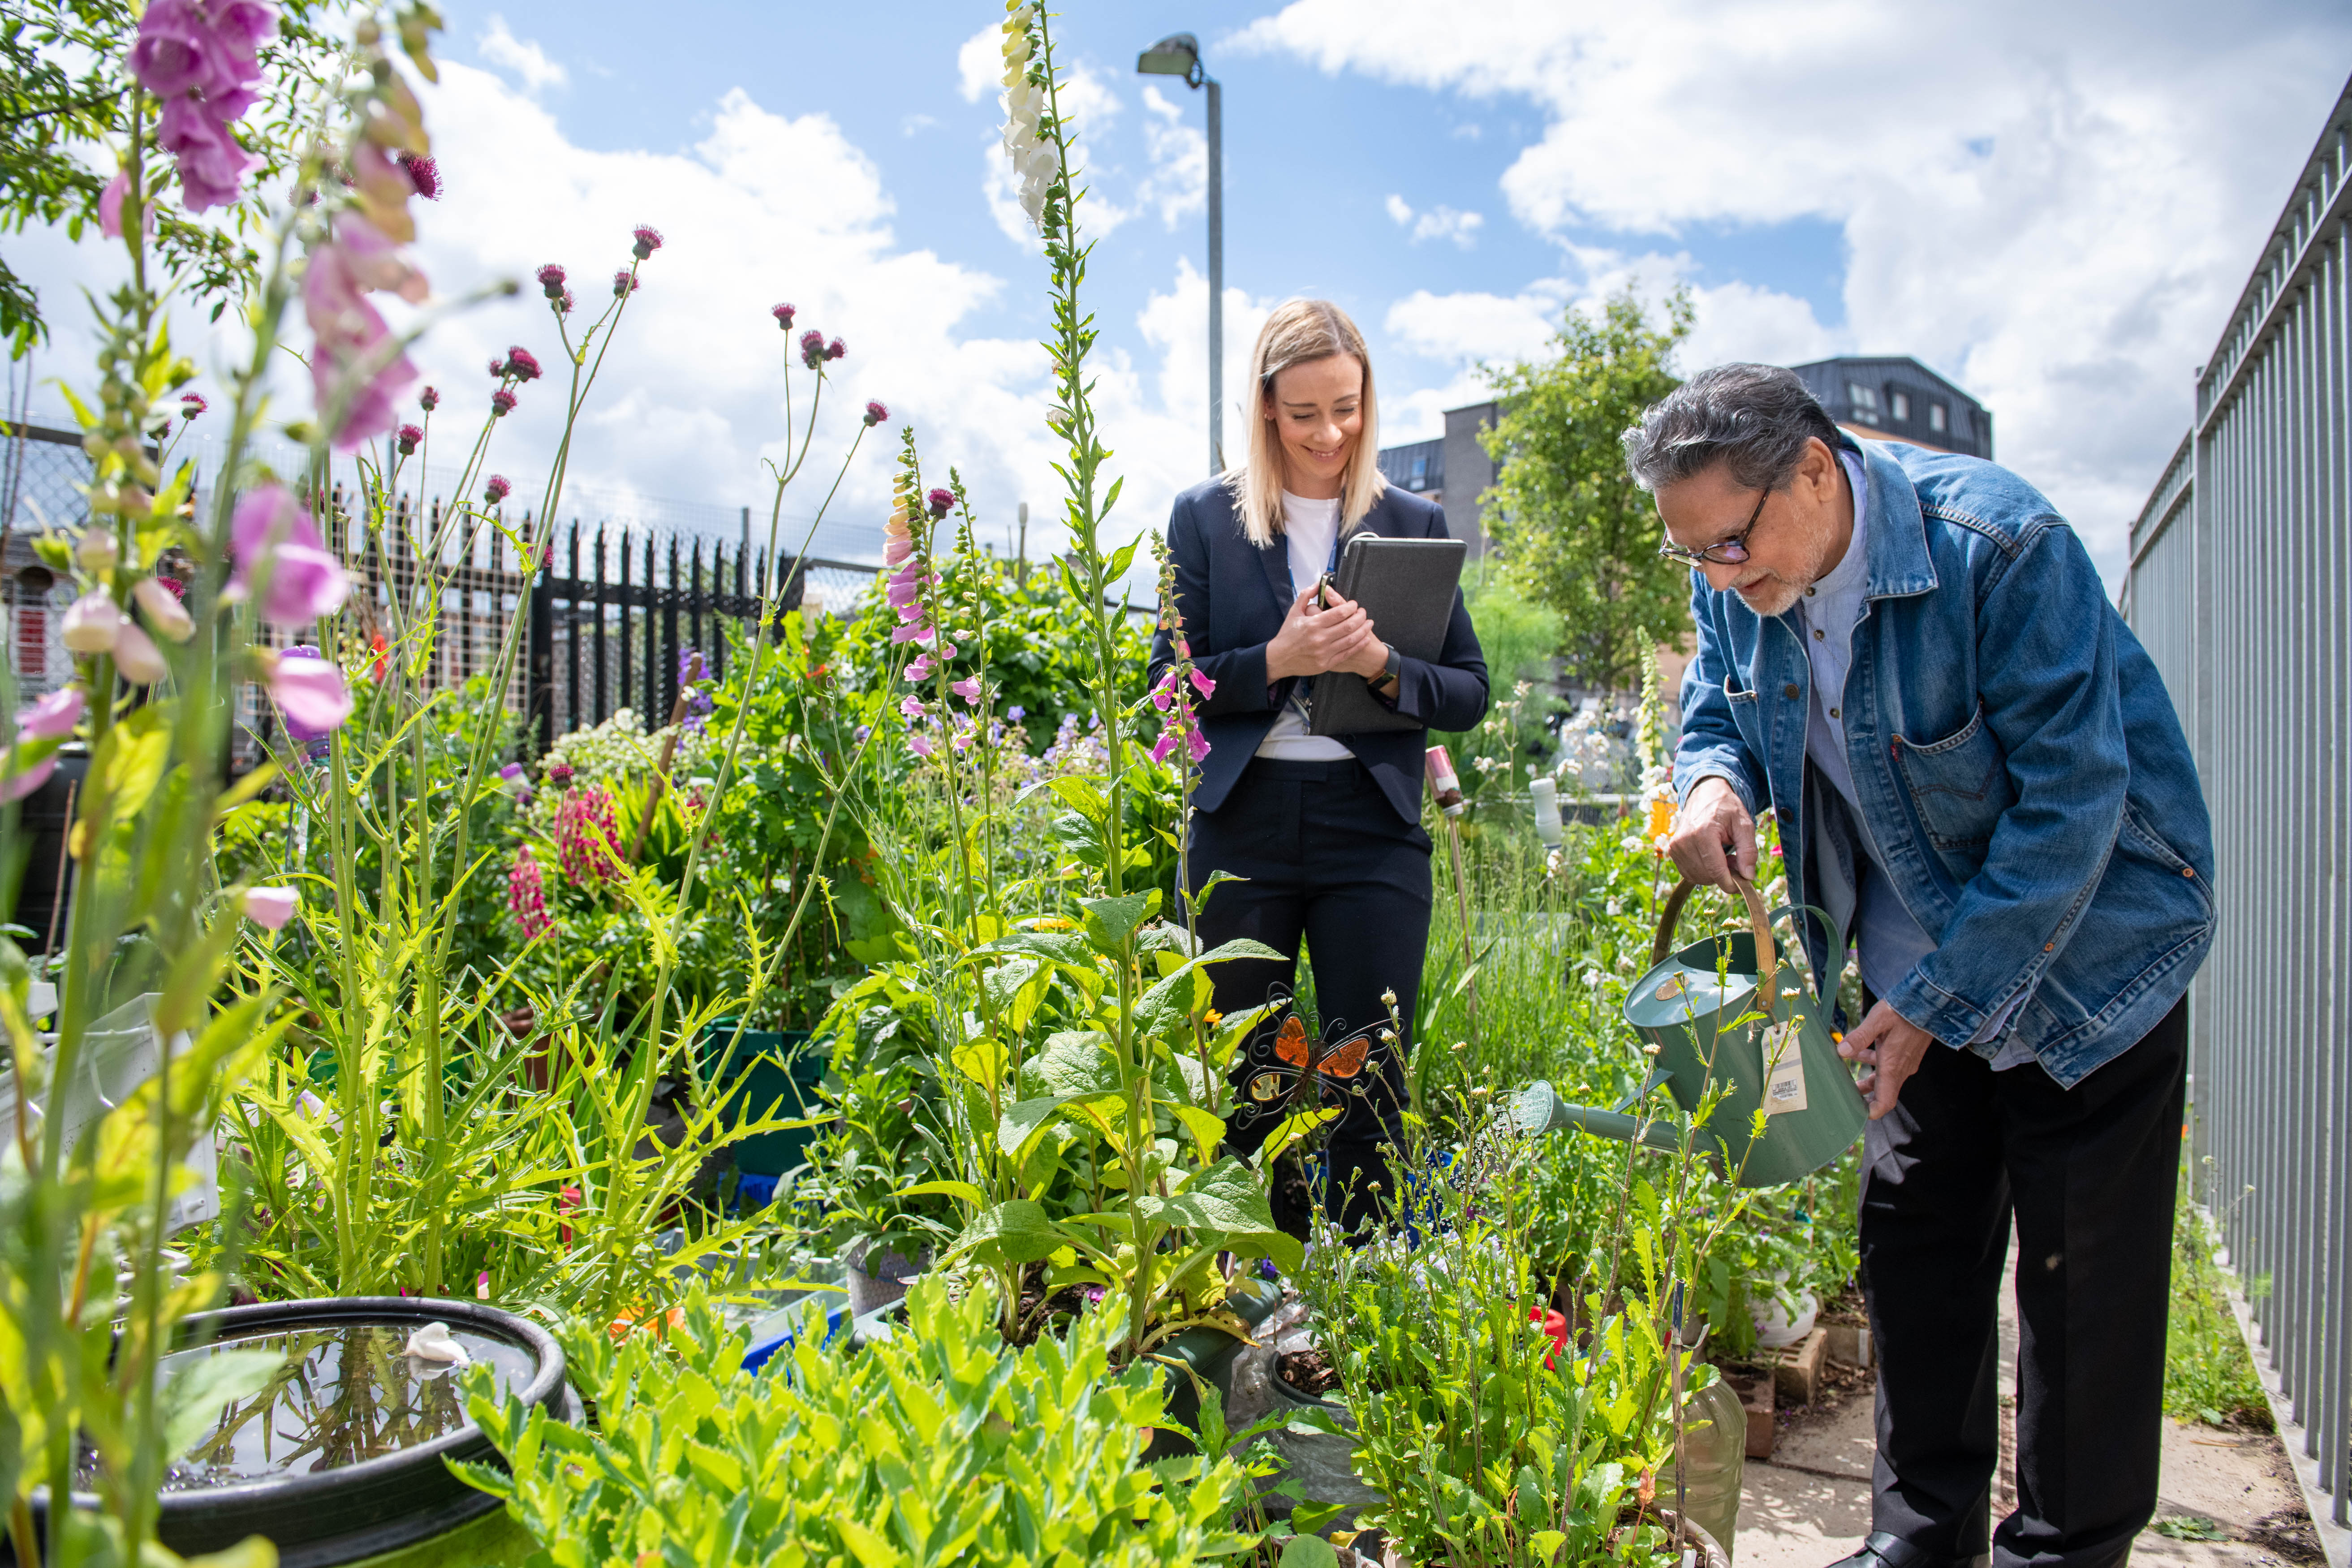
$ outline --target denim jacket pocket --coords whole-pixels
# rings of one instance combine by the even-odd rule
[[[1896,763],[1930,844],[1939,851],[1968,851],[1986,846],[2001,816],[2017,800],[2001,746],[1987,726],[1981,704],[1968,723],[1949,736],[1924,744],[1896,737],[1894,747]]]

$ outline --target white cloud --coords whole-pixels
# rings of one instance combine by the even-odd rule
[[[568,74],[565,68],[551,59],[537,41],[519,39],[512,34],[502,16],[492,13],[486,28],[476,42],[482,58],[520,77],[526,90],[535,95],[549,88],[567,85]]]
[[[961,93],[966,102],[979,102],[984,95],[1001,94],[1005,66],[1003,52],[1003,37],[1000,24],[992,23],[977,31],[961,46],[957,57]]]
[[[1419,214],[1399,195],[1391,193],[1386,199],[1385,211],[1400,226],[1410,226],[1412,242],[1417,244],[1428,238],[1448,238],[1465,250],[1475,246],[1476,231],[1484,225],[1483,216],[1475,212],[1461,212],[1443,205]]]
[[[1169,495],[1206,477],[1208,443],[1205,393],[1208,383],[1207,280],[1185,258],[1179,258],[1174,285],[1168,294],[1154,293],[1136,319],[1142,336],[1161,356],[1157,378],[1158,405],[1171,423],[1171,435],[1181,455],[1168,474]],[[1241,464],[1245,454],[1249,421],[1255,416],[1248,394],[1250,355],[1257,335],[1276,300],[1253,300],[1244,290],[1230,286],[1225,289],[1223,323],[1223,442],[1228,466]],[[1159,527],[1162,519],[1155,514],[1150,522]]]
[[[1236,43],[1483,101],[1507,95],[1534,102],[1549,121],[1500,181],[1514,216],[1543,233],[1677,236],[1691,227],[1825,220],[1842,228],[1849,250],[1841,345],[1869,353],[1910,353],[1952,375],[1995,410],[2001,458],[2049,492],[2113,570],[2130,519],[2187,423],[2189,369],[2207,354],[2341,80],[2352,33],[2340,11],[2272,11],[2255,26],[2241,10],[2178,0],[2054,8],[2023,0],[1944,10],[1830,0],[1803,13],[1679,0],[1636,7],[1528,3],[1463,8],[1426,0],[1300,0],[1248,28]],[[1737,261],[1704,273],[1689,363],[1744,342],[1787,355],[1822,353],[1832,337],[1795,299],[1738,284]]]
[[[1181,219],[1206,211],[1207,149],[1204,132],[1184,122],[1184,107],[1165,98],[1156,86],[1147,84],[1142,92],[1148,117],[1144,122],[1147,153],[1152,168],[1136,190],[1139,206],[1157,206],[1164,226],[1173,228]]]

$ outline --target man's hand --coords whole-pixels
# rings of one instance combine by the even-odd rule
[[[1728,871],[1736,869],[1741,880],[1754,881],[1758,854],[1755,823],[1735,790],[1720,775],[1702,779],[1681,807],[1668,846],[1668,854],[1680,870],[1694,881],[1731,889]]]
[[[1878,1001],[1859,1026],[1849,1032],[1838,1045],[1840,1055],[1849,1061],[1862,1062],[1869,1068],[1858,1081],[1858,1087],[1870,1101],[1869,1119],[1880,1120],[1895,1107],[1904,1082],[1916,1071],[1935,1042],[1934,1037],[1898,1014],[1885,1001]]]
[[[1334,596],[1328,610],[1316,607],[1316,589],[1310,586],[1297,596],[1276,637],[1267,644],[1266,663],[1268,680],[1345,670],[1374,678],[1385,668],[1386,647],[1374,634],[1371,621],[1359,605]]]

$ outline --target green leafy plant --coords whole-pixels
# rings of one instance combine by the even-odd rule
[[[1229,1529],[1247,1480],[1234,1459],[1139,1462],[1142,1435],[1163,1421],[1161,1378],[1147,1364],[1114,1371],[1111,1323],[1091,1319],[1020,1350],[1006,1346],[984,1287],[958,1300],[936,1277],[916,1284],[902,1327],[850,1356],[823,1346],[823,1316],[811,1310],[793,1345],[759,1373],[741,1370],[747,1338],[728,1328],[698,1286],[663,1336],[642,1332],[616,1343],[595,1324],[578,1325],[563,1336],[572,1377],[599,1412],[594,1431],[566,1426],[509,1394],[500,1405],[479,1376],[469,1387],[469,1409],[511,1468],[462,1467],[471,1484],[506,1500],[509,1513],[543,1543],[530,1568],[585,1568],[615,1563],[717,1565],[855,1562],[869,1568],[945,1562],[1163,1565],[1227,1557],[1248,1544]]]

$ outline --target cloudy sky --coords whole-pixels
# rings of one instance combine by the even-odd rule
[[[1056,27],[1092,174],[1090,303],[1101,320],[1100,392],[1127,531],[1162,522],[1171,496],[1206,473],[1203,103],[1180,82],[1134,75],[1136,50],[1169,30],[1192,29],[1224,91],[1228,387],[1266,307],[1297,293],[1338,300],[1369,332],[1382,388],[1383,445],[1437,434],[1443,409],[1479,398],[1478,363],[1538,353],[1561,312],[1633,281],[1649,299],[1683,281],[1698,306],[1685,369],[1741,357],[1791,363],[1843,352],[1915,354],[1995,410],[2000,458],[2049,492],[2115,577],[2128,521],[2186,425],[2191,371],[2210,350],[2352,64],[2352,20],[2340,6],[2298,3],[1971,4],[1302,0],[1282,8],[1195,1],[1076,5]],[[422,259],[444,296],[552,260],[592,280],[625,262],[629,227],[649,221],[667,235],[607,367],[575,464],[577,509],[718,522],[767,498],[760,463],[782,451],[786,342],[766,313],[780,300],[850,346],[809,473],[852,435],[855,405],[877,396],[916,429],[929,466],[959,468],[1000,538],[1024,500],[1049,549],[1054,504],[1042,260],[1012,201],[999,151],[993,5],[785,5],[448,0],[443,83],[426,100],[448,195],[423,212]],[[439,325],[416,357],[447,397],[443,421],[487,399],[486,359],[511,342],[548,353],[554,336],[534,292]],[[95,266],[53,237],[8,241],[62,321]],[[836,502],[844,550],[877,527],[890,451],[869,441]],[[500,431],[493,467],[530,475],[555,433],[544,385]],[[81,335],[68,328],[42,374],[67,369]]]

